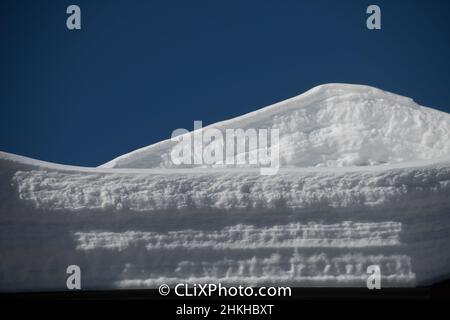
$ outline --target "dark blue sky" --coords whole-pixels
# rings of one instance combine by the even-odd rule
[[[0,150],[60,163],[90,166],[96,166],[126,152],[170,137],[171,132],[177,128],[192,129],[194,119],[207,124],[233,117],[299,94],[318,84],[336,82],[367,84],[414,98],[418,103],[450,112],[450,1],[411,1],[305,0],[285,1],[215,0],[151,1],[123,0],[97,1],[63,0],[45,1],[1,0],[0,5],[1,50],[0,69],[1,92],[0,99]],[[382,9],[382,31],[368,31],[365,25],[366,7],[377,3]],[[66,6],[78,3],[82,12],[82,31],[66,30]]]

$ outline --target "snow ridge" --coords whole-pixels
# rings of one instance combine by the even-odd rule
[[[450,115],[415,104],[411,99],[366,86],[330,84],[317,87],[301,95],[243,116],[212,125],[221,130],[229,128],[280,128],[280,154],[283,166],[275,176],[262,176],[257,168],[223,168],[174,167],[167,156],[173,144],[169,139],[118,158],[99,168],[86,168],[54,164],[0,152],[0,291],[66,290],[66,267],[74,263],[82,267],[82,289],[154,288],[164,283],[221,283],[225,285],[366,286],[368,265],[380,265],[382,287],[426,285],[450,277],[450,265]]]
[[[281,167],[349,166],[361,166],[400,163],[410,161],[433,159],[450,156],[450,118],[448,114],[418,105],[411,99],[366,86],[342,84],[327,84],[312,89],[305,93],[293,98],[236,118],[207,126],[200,130],[215,128],[224,132],[225,129],[280,129],[279,148]],[[169,153],[177,143],[169,139],[137,150],[119,157],[101,166],[103,168],[165,168],[180,167],[173,164]],[[204,147],[220,143],[204,141]],[[182,167],[199,167],[193,164]],[[251,149],[246,154],[255,150]]]

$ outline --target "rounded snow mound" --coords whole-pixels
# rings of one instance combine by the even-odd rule
[[[412,99],[367,86],[344,84],[326,84],[314,88],[298,96],[227,121],[220,122],[200,129],[204,131],[214,127],[225,134],[225,129],[279,129],[279,159],[282,167],[292,167],[369,166],[423,160],[428,160],[450,156],[450,114],[418,105]],[[193,164],[174,165],[170,154],[177,142],[169,139],[132,152],[119,157],[101,166],[107,168],[148,168],[205,167],[205,165]],[[216,141],[204,141],[203,149],[209,145],[220,142]],[[246,153],[256,151],[247,145]],[[193,137],[192,132],[184,136]],[[215,167],[224,166],[215,163]]]

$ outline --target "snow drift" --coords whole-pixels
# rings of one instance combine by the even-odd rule
[[[411,99],[366,86],[341,84],[329,84],[316,87],[301,95],[242,116],[205,127],[200,130],[215,128],[223,131],[227,129],[279,129],[280,140],[279,144],[281,167],[348,166],[360,166],[399,163],[417,160],[434,159],[450,155],[450,119],[448,114],[418,105]],[[177,142],[169,139],[132,152],[119,157],[101,166],[105,168],[163,168],[180,167],[171,162],[170,152]],[[195,167],[200,165],[185,165],[185,167]],[[204,148],[209,144],[204,141]],[[250,148],[247,153],[255,150]]]
[[[412,100],[370,87],[334,84],[317,87],[300,96],[237,118],[212,125],[217,128],[279,128],[282,168],[275,176],[262,176],[256,168],[174,168],[167,156],[173,143],[169,140],[129,153],[98,168],[87,168],[58,165],[0,152],[0,291],[61,290],[66,289],[67,265],[78,264],[82,271],[82,289],[156,287],[163,283],[172,284],[181,282],[253,285],[330,286],[366,286],[368,265],[379,265],[382,273],[382,286],[413,286],[429,284],[450,277],[450,115],[417,105]]]

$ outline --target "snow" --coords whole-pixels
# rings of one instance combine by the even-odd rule
[[[16,171],[11,180],[21,199],[31,202],[38,208],[46,210],[91,210],[106,209],[111,211],[130,210],[134,212],[153,212],[170,211],[174,212],[199,211],[212,212],[216,210],[228,211],[230,215],[239,210],[253,211],[257,214],[266,211],[309,212],[322,209],[372,207],[396,201],[416,202],[418,198],[408,197],[417,191],[431,199],[435,193],[449,190],[450,173],[446,165],[427,166],[419,171],[415,168],[403,169],[335,172],[331,171],[304,172],[291,170],[281,171],[276,176],[261,176],[258,171],[246,172],[221,171],[197,172],[193,169],[190,173],[173,171],[164,173],[127,174],[114,172],[104,173],[85,173],[44,170]]]
[[[235,168],[223,167],[175,168],[166,160],[172,141],[164,141],[120,157],[98,168],[87,168],[54,164],[0,152],[0,291],[66,290],[66,267],[74,263],[82,268],[82,289],[137,288],[153,288],[165,283],[214,283],[246,285],[335,286],[366,286],[368,265],[380,265],[382,287],[426,285],[449,277],[450,269],[450,147],[449,141],[450,115],[417,105],[410,99],[365,86],[331,84],[315,88],[302,95],[243,116],[214,125],[222,130],[226,128],[275,127],[280,129],[280,150],[284,164],[276,175],[264,176],[255,168],[245,167]]]
[[[450,155],[450,117],[445,113],[418,105],[411,99],[366,86],[342,84],[328,84],[316,87],[301,95],[233,119],[213,124],[201,129],[203,131],[213,128],[223,131],[227,129],[279,129],[280,133],[279,150],[281,167],[350,166],[359,166],[401,163],[410,161],[440,158]],[[177,142],[169,139],[121,156],[101,166],[105,168],[167,168],[178,167],[171,161],[170,152]],[[203,141],[204,149],[211,143]],[[184,167],[193,167],[201,165],[191,164]],[[221,143],[213,140],[212,145]],[[247,153],[255,150],[250,148]]]

